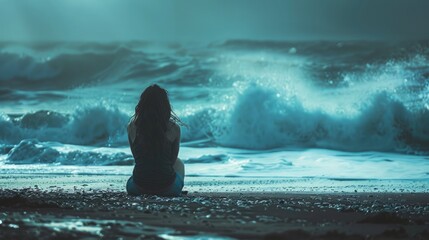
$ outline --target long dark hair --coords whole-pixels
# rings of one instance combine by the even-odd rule
[[[166,140],[166,133],[168,126],[170,120],[177,123],[181,123],[181,122],[172,110],[168,96],[168,94],[166,90],[155,84],[153,84],[145,89],[141,95],[138,103],[135,108],[135,113],[133,117],[133,120],[136,126],[136,132],[137,138],[142,145],[142,150],[155,159],[163,150],[163,146]]]

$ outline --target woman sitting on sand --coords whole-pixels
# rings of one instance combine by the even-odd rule
[[[180,128],[177,123],[181,123],[177,116],[173,113],[171,107],[166,90],[155,84],[150,86],[141,94],[140,99],[135,109],[135,113],[128,125],[128,137],[131,150],[135,160],[135,164],[132,176],[128,180],[126,187],[127,192],[131,195],[154,194],[164,196],[179,196],[184,185],[184,165],[182,161],[177,158],[179,150],[180,136]]]

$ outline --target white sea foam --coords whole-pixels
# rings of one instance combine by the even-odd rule
[[[420,151],[424,152],[429,150],[429,127],[424,123],[429,122],[429,111],[423,108],[418,111],[409,110],[402,102],[385,92],[378,93],[368,98],[366,104],[362,104],[358,110],[358,114],[348,115],[327,113],[319,109],[308,109],[296,98],[285,99],[278,97],[275,90],[253,85],[238,96],[236,103],[227,111],[202,111],[184,118],[187,122],[192,123],[189,130],[184,128],[183,135],[184,140],[193,140],[201,138],[209,138],[217,144],[224,146],[252,149],[263,149],[281,147],[316,147],[355,151],[364,151],[371,150],[416,153]],[[192,130],[197,126],[198,131]]]
[[[183,117],[183,121],[190,126],[182,128],[182,142],[207,139],[212,143],[224,146],[251,149],[265,149],[283,147],[317,147],[353,151],[366,151],[371,150],[401,152],[418,154],[429,151],[429,126],[425,123],[429,122],[429,109],[423,108],[418,110],[410,109],[400,100],[386,92],[381,92],[368,97],[365,104],[361,104],[356,110],[358,114],[346,115],[342,113],[334,114],[318,109],[309,109],[303,106],[299,99],[294,97],[287,98],[279,97],[275,89],[269,89],[255,84],[236,96],[236,102],[226,109],[217,110],[212,108],[202,110]],[[48,111],[40,111],[19,116],[3,116],[0,120],[0,141],[4,144],[17,144],[23,139],[37,139],[41,141],[52,141],[67,144],[98,146],[124,146],[128,144],[126,134],[126,126],[130,116],[113,106],[97,105],[78,108],[70,114],[64,114]]]
[[[270,176],[362,177],[366,174],[378,178],[408,178],[414,175],[423,178],[429,151],[429,46],[427,42],[388,44],[360,42],[341,43],[315,42],[311,43],[279,42],[230,41],[223,44],[214,44],[203,48],[181,45],[172,45],[162,49],[154,49],[142,43],[84,44],[50,44],[21,47],[17,44],[0,43],[0,142],[0,161],[9,167],[33,164],[91,166],[133,164],[126,135],[126,126],[141,92],[149,83],[158,83],[168,90],[174,109],[188,126],[182,128],[182,145],[180,156],[187,164],[191,174],[245,176],[257,175]],[[328,170],[338,165],[351,171]],[[384,173],[370,172],[375,169],[388,169]],[[404,169],[404,173],[395,171],[395,166]],[[384,153],[366,153],[379,150]]]
[[[109,106],[98,105],[87,107],[79,107],[71,114],[64,114],[48,111],[40,111],[32,113],[28,113],[17,117],[12,117],[3,115],[0,120],[0,142],[7,144],[17,144],[23,139],[37,139],[41,141],[51,141],[82,145],[98,145],[107,146],[127,143],[126,130],[126,126],[130,117],[115,107]]]

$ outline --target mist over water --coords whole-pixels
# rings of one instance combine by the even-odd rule
[[[429,144],[429,43],[425,41],[416,41],[392,43],[359,41],[331,42],[312,41],[308,42],[236,40],[195,45],[172,43],[165,44],[145,42],[91,43],[27,43],[1,42],[0,63],[0,146],[1,162],[9,164],[118,165],[129,165],[133,163],[128,147],[126,127],[142,89],[155,82],[167,89],[175,111],[189,127],[182,127],[182,151],[191,164],[228,166],[238,161],[240,167],[235,174],[248,174],[268,160],[254,153],[272,152],[272,159],[294,151],[323,153],[331,156],[348,152],[349,156],[340,160],[346,161],[361,157],[368,151],[385,152],[373,160],[396,158],[396,154],[410,154],[418,166],[426,166]],[[287,168],[296,164],[293,159],[285,160],[277,163]],[[246,156],[253,156],[251,162],[240,162]],[[266,165],[265,175],[275,170]],[[328,153],[318,149],[331,149]],[[234,152],[243,151],[243,155]]]
[[[318,0],[233,0],[202,1],[196,0],[155,0],[121,0],[65,0],[61,1],[51,0],[21,0],[17,1],[2,0],[0,11],[0,41],[23,41],[27,42],[44,41],[84,41],[105,42],[114,41],[147,40],[159,42],[173,41],[202,42],[222,41],[226,39],[291,40],[317,41],[322,40],[381,40],[385,41],[429,39],[429,32],[427,26],[429,19],[427,12],[429,4],[426,0],[373,0],[326,0],[322,2]]]

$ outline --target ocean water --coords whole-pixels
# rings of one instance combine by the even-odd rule
[[[102,43],[0,43],[0,174],[14,173],[105,174],[131,174],[133,160],[127,142],[126,127],[141,93],[149,84],[156,83],[167,89],[175,112],[187,126],[182,127],[182,139],[179,157],[185,162],[188,176],[264,177],[268,178],[291,177],[296,178],[363,179],[429,179],[429,41],[392,43],[386,42],[285,42],[237,40],[207,44],[199,43],[160,43],[138,42]]]

